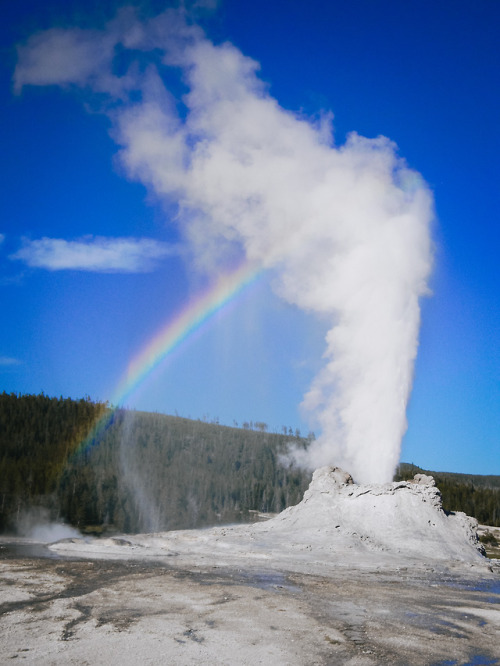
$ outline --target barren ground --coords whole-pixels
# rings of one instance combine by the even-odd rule
[[[329,566],[324,574],[282,571],[242,559],[238,566],[197,564],[174,557],[161,561],[66,558],[28,542],[21,544],[5,539],[0,543],[0,663],[9,664],[18,659],[31,664],[298,664],[442,664],[500,664],[500,575],[473,568],[450,571],[427,568],[407,568],[376,570]]]

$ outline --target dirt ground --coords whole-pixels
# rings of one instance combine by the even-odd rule
[[[330,570],[327,574],[287,573],[250,567],[186,566],[168,562],[69,559],[55,555],[42,546],[4,542],[0,546],[0,663],[63,664],[176,664],[258,664],[427,665],[500,664],[500,577],[498,573],[417,571],[403,568],[393,571]]]

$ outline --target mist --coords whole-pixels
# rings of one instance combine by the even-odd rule
[[[165,517],[161,515],[160,503],[158,497],[158,489],[151,482],[152,475],[148,468],[153,462],[145,460],[141,457],[134,432],[134,424],[135,416],[134,412],[125,411],[123,417],[123,423],[119,449],[120,481],[129,492],[133,499],[139,532],[155,532],[168,527],[168,522]]]
[[[190,269],[210,273],[226,269],[240,255],[268,270],[277,295],[328,324],[322,368],[304,397],[303,406],[319,436],[306,453],[294,454],[296,463],[310,468],[332,463],[348,470],[357,482],[389,482],[399,460],[401,441],[407,427],[406,414],[418,344],[421,297],[425,295],[432,262],[430,228],[433,218],[433,196],[421,176],[407,166],[389,137],[366,138],[352,132],[341,146],[335,142],[332,112],[325,111],[312,119],[283,109],[258,74],[260,65],[229,43],[214,44],[183,10],[169,10],[149,20],[142,20],[128,7],[103,30],[54,29],[39,33],[19,47],[13,86],[18,93],[27,85],[57,85],[82,88],[112,121],[112,137],[120,147],[119,162],[129,178],[143,182],[158,201],[172,211],[185,243]],[[116,75],[115,46],[121,45],[122,74]]]
[[[51,519],[50,511],[46,508],[42,507],[32,507],[21,512],[18,517],[16,523],[15,530],[18,535],[43,543],[53,543],[62,539],[82,537],[80,532],[72,527],[59,521],[55,521]]]

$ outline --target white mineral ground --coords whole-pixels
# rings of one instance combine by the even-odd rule
[[[35,557],[32,543],[1,539],[0,664],[15,658],[38,664],[417,664],[500,664],[500,568],[481,554],[477,539],[477,522],[463,514],[445,515],[433,478],[418,474],[413,481],[374,485],[355,485],[349,475],[337,468],[324,467],[316,471],[302,502],[264,523],[97,539],[71,538],[50,545],[51,558]]]

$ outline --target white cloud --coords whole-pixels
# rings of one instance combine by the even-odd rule
[[[22,362],[18,359],[11,357],[0,356],[0,367],[10,367],[20,365]]]
[[[182,12],[169,11],[146,22],[130,22],[121,34],[113,25],[102,35],[104,54],[108,38],[119,39],[125,47],[154,53],[148,69],[130,68],[128,84],[136,86],[135,94],[113,109],[114,137],[121,147],[120,157],[129,175],[145,183],[156,195],[178,204],[178,222],[198,261],[205,266],[219,265],[222,250],[238,244],[250,259],[276,271],[276,291],[291,303],[327,318],[332,326],[326,338],[325,363],[304,400],[323,432],[311,447],[311,465],[341,464],[360,481],[389,481],[399,459],[400,443],[406,428],[406,410],[417,348],[420,318],[419,298],[425,293],[433,256],[429,230],[433,215],[433,198],[425,183],[397,156],[397,148],[388,138],[367,139],[353,133],[343,146],[334,146],[329,114],[319,123],[284,110],[258,77],[259,65],[230,44],[214,45],[197,27],[187,23]],[[30,45],[18,67],[16,81],[43,83],[43,76],[51,80],[95,81],[94,90],[107,91],[109,102],[116,102],[119,82],[110,78],[110,62],[100,69],[91,60],[72,72],[55,68],[52,74],[36,75],[26,65],[63,44],[62,36],[46,34]],[[180,68],[187,91],[167,90],[158,64],[159,52],[163,67]],[[69,57],[73,62],[76,52],[74,35],[69,38]]]
[[[168,244],[151,239],[84,237],[83,239],[70,241],[62,239],[43,238],[36,240],[30,240],[24,239],[22,247],[15,253],[10,255],[10,259],[23,261],[29,266],[35,268],[43,268],[51,271],[66,270],[75,270],[106,273],[139,273],[152,271],[160,260],[177,252],[176,248]]]
[[[14,76],[14,87],[17,93],[27,84],[39,85],[64,84],[73,83],[83,85],[104,65],[110,62],[115,40],[111,36],[95,31],[53,29],[33,35],[27,43],[18,47],[18,62]]]

